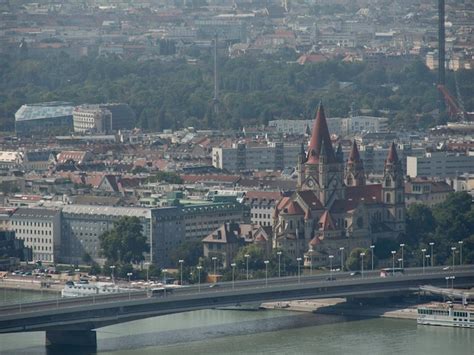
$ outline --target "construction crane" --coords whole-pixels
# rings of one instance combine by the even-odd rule
[[[471,118],[473,118],[474,113],[469,113],[464,110],[462,103],[461,104],[452,96],[444,85],[438,83],[437,88],[441,94],[442,94],[447,107],[447,112],[451,120],[462,120],[467,121]]]

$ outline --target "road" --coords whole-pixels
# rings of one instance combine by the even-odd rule
[[[288,287],[301,288],[309,285],[317,287],[349,285],[369,283],[381,283],[385,281],[389,283],[396,280],[413,279],[413,276],[432,278],[433,275],[438,275],[442,279],[453,274],[452,269],[444,270],[445,267],[426,267],[423,274],[423,268],[406,268],[404,275],[384,278],[379,278],[379,271],[364,271],[364,275],[351,276],[349,272],[337,272],[313,275],[306,275],[299,278],[297,276],[250,280],[245,280],[222,282],[215,285],[209,284],[193,285],[175,289],[171,292],[167,292],[165,297],[156,298],[156,301],[173,298],[179,299],[198,296],[220,295],[251,291],[271,291]],[[146,291],[135,291],[137,292],[124,293],[116,295],[103,295],[60,299],[30,303],[17,304],[0,307],[0,317],[16,314],[59,309],[92,305],[96,306],[102,304],[141,300],[148,299]],[[474,264],[455,267],[455,273],[466,271],[474,271]]]

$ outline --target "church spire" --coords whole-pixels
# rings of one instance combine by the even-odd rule
[[[386,161],[386,165],[388,163],[396,164],[400,161],[399,160],[395,144],[393,141],[390,147]]]
[[[353,143],[349,158],[349,162],[351,162],[356,163],[360,161],[360,154],[357,145],[356,140],[354,140]]]
[[[330,163],[335,161],[335,156],[330,137],[324,110],[322,103],[320,103],[314,123],[311,136],[310,142],[308,147],[307,164],[318,164],[321,155],[323,150],[326,159],[325,160]]]
[[[350,154],[347,162],[346,171],[345,182],[347,186],[363,186],[366,184],[365,173],[363,165],[363,161],[361,160],[359,151],[357,145],[356,141],[354,140]]]

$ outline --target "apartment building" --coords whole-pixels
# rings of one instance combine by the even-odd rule
[[[40,261],[48,263],[57,263],[60,252],[61,238],[61,211],[57,209],[37,208],[28,208],[20,207],[15,211],[11,217],[11,223],[10,228],[15,231],[17,238],[23,240],[26,247],[31,248],[32,252],[32,257],[34,261]]]

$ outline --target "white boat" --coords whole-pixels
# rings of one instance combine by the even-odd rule
[[[120,287],[114,283],[102,282],[97,282],[93,283],[74,283],[66,284],[61,292],[62,297],[76,297],[87,296],[100,295],[111,294],[124,293],[134,291],[134,289],[124,288]]]
[[[474,328],[474,307],[458,304],[453,304],[451,301],[446,303],[437,303],[424,306],[418,307],[417,312],[418,310],[417,322],[418,324],[427,325],[448,326],[453,327]]]

